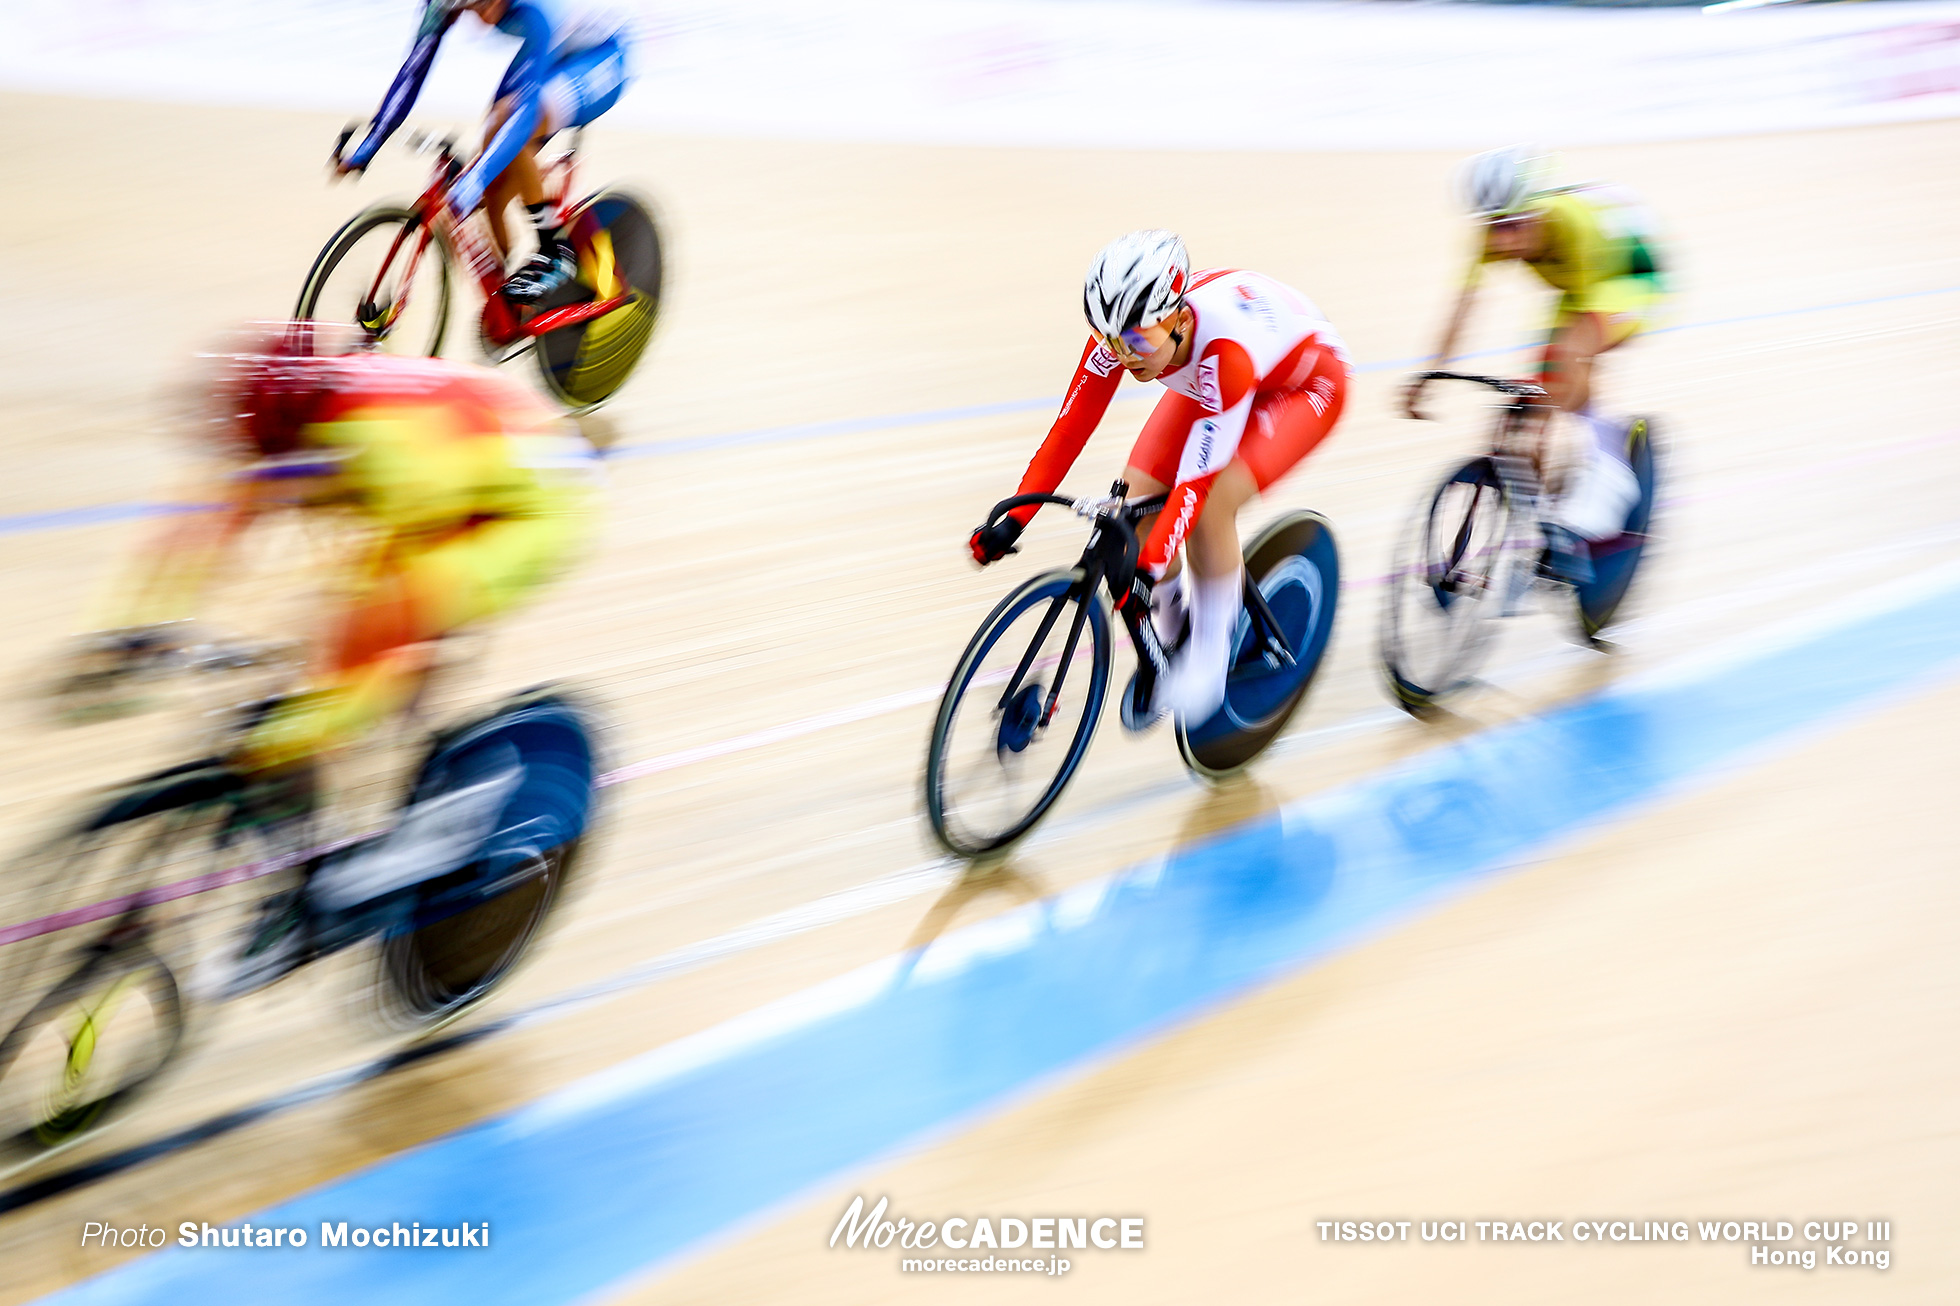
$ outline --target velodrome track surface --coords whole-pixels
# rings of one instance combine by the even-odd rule
[[[506,1031],[0,1214],[0,1298],[25,1301],[119,1262],[75,1245],[80,1224],[235,1220],[296,1199],[382,1220],[438,1207],[494,1222],[541,1280],[500,1262],[345,1263],[346,1279],[311,1279],[313,1260],[217,1262],[234,1292],[310,1301],[468,1290],[484,1300],[862,1300],[1016,1291],[999,1276],[901,1276],[893,1254],[825,1251],[838,1211],[859,1190],[921,1214],[1124,1212],[1149,1218],[1149,1252],[1086,1258],[1060,1290],[1097,1299],[1564,1300],[1951,1299],[1955,973],[1941,946],[1955,904],[1944,819],[1957,698],[1939,599],[1960,553],[1960,420],[1953,417],[1960,295],[1952,123],[1574,151],[1570,171],[1627,181],[1663,214],[1682,273],[1672,327],[1611,362],[1608,402],[1663,413],[1672,439],[1666,541],[1616,658],[1569,651],[1550,618],[1520,622],[1486,691],[1443,727],[1416,726],[1385,706],[1372,665],[1376,588],[1350,587],[1329,664],[1287,744],[1245,786],[1209,792],[1185,780],[1169,739],[1105,731],[1049,828],[1009,865],[964,881],[928,847],[914,792],[933,693],[974,623],[1014,577],[1073,554],[1071,523],[1044,519],[1021,559],[980,574],[963,560],[964,533],[1025,464],[1080,345],[1076,279],[1097,244],[1144,221],[1181,229],[1199,261],[1258,266],[1312,293],[1365,367],[1338,435],[1254,513],[1311,504],[1334,520],[1350,577],[1378,577],[1414,495],[1475,437],[1473,407],[1426,426],[1389,415],[1395,367],[1427,346],[1462,251],[1441,155],[1171,155],[743,143],[596,132],[586,177],[627,179],[656,196],[675,251],[670,306],[643,373],[607,415],[620,441],[603,544],[579,572],[497,633],[459,698],[565,675],[602,698],[627,769],[585,893],[487,1018],[536,1012]],[[394,155],[358,190],[324,188],[314,165],[334,117],[4,96],[9,174],[40,179],[47,207],[5,215],[30,314],[9,315],[0,552],[12,605],[0,657],[17,686],[76,628],[184,464],[158,394],[219,327],[285,310],[317,245],[356,205],[415,186],[414,165]],[[607,1146],[576,1132],[534,1173],[485,1133],[387,1165],[413,1146],[536,1102],[567,1131],[592,1118],[553,1092],[917,945],[958,1000],[887,1023],[886,990],[810,1063],[710,1061],[741,1083],[704,1114],[629,1095],[632,1119],[698,1147],[607,1178],[612,1198],[658,1216],[650,1232],[589,1187]],[[1740,1248],[1323,1247],[1315,1219],[1370,1216],[1891,1218],[1897,1261],[1882,1277],[1750,1269]],[[323,1081],[391,1049],[341,1009],[353,972],[310,973],[221,1014],[164,1096],[56,1173]],[[6,702],[0,828],[15,847],[86,790],[185,754],[193,710],[57,732],[25,691]],[[1344,899],[1368,868],[1289,841],[1368,808],[1412,784],[1394,827],[1436,865],[1423,891]],[[957,932],[1047,895],[1088,922],[999,955]],[[215,1300],[195,1262],[162,1256],[97,1285],[98,1300]],[[1130,920],[1162,983],[1045,962]],[[1146,408],[1124,401],[1070,483],[1105,482]],[[1524,339],[1536,299],[1522,285],[1486,305],[1476,349]],[[1651,705],[1652,735],[1615,734],[1586,703]],[[841,1125],[826,1050],[881,1127]],[[885,1110],[929,1061],[925,1117]],[[1497,847],[1475,841],[1523,807],[1545,818]],[[1443,748],[1483,746],[1468,795]],[[1763,664],[1764,630],[1788,622],[1785,662]],[[1251,877],[1243,896],[1179,897],[1231,876]],[[555,996],[612,985],[602,999],[544,1008]],[[1786,703],[1757,693],[1772,670],[1794,689]],[[1303,866],[1333,887],[1282,892]],[[1129,869],[1122,894],[1080,888]],[[1469,883],[1493,862],[1523,873]]]

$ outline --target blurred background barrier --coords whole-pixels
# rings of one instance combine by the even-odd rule
[[[1145,5],[1108,0],[837,0],[817,6],[785,0],[643,0],[625,5],[639,25],[638,73],[611,121],[661,130],[824,139],[1153,148],[1369,149],[1472,148],[1524,137],[1569,144],[1659,140],[1938,118],[1960,113],[1960,4],[1945,1],[1768,7],[1711,14],[1661,1],[1639,7],[1166,0]],[[131,0],[115,5],[77,5],[68,0],[13,0],[0,11],[0,88],[94,95],[366,111],[386,86],[413,29],[412,7],[397,0],[293,0],[271,7],[244,0]],[[475,114],[508,54],[500,37],[459,28],[422,99],[425,111]],[[1176,86],[1179,112],[1125,127],[1110,121],[1111,96],[1150,96]]]

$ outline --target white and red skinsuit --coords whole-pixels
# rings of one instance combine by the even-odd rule
[[[1243,459],[1262,491],[1304,457],[1332,430],[1343,407],[1350,368],[1343,341],[1310,300],[1291,288],[1258,272],[1213,268],[1196,274],[1184,300],[1195,316],[1189,362],[1157,378],[1166,389],[1133,448],[1128,463],[1173,488],[1142,551],[1138,565],[1160,580],[1196,520],[1219,473],[1236,457]],[[1082,355],[1059,415],[1022,478],[1017,493],[1053,492],[1095,431],[1124,373],[1117,357],[1093,336]],[[1034,505],[1013,511],[1024,525],[1035,513]]]

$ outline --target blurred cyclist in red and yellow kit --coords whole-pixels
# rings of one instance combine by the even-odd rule
[[[298,323],[271,329],[239,351],[221,356],[216,401],[231,469],[207,501],[220,505],[174,528],[146,563],[126,628],[141,629],[190,617],[226,550],[260,514],[275,508],[344,509],[367,529],[344,575],[344,602],[308,690],[288,698],[242,741],[236,760],[250,770],[289,766],[351,741],[411,700],[429,665],[434,641],[459,627],[497,615],[535,591],[564,564],[588,531],[594,461],[560,412],[519,384],[486,368],[442,360],[357,352],[335,355],[319,347],[330,328]]]
[[[1147,230],[1127,234],[1098,253],[1087,274],[1083,301],[1092,332],[1058,417],[1019,484],[1018,493],[1053,492],[1097,428],[1124,372],[1166,388],[1131,452],[1123,475],[1133,495],[1170,494],[1142,545],[1136,584],[1124,600],[1150,602],[1159,633],[1167,646],[1188,619],[1188,639],[1173,655],[1144,717],[1171,711],[1194,723],[1209,716],[1223,702],[1233,637],[1241,610],[1242,562],[1235,517],[1244,503],[1273,484],[1329,435],[1344,406],[1350,370],[1344,343],[1310,299],[1270,277],[1237,268],[1191,272],[1183,241],[1169,231]],[[1036,510],[1030,505],[971,535],[969,546],[982,566],[1007,554]],[[1181,576],[1180,553],[1189,554],[1191,580]]]
[[[207,500],[220,506],[178,524],[148,558],[123,628],[143,632],[191,616],[216,566],[254,518],[276,508],[341,510],[365,530],[342,575],[342,601],[305,689],[283,698],[238,741],[229,761],[243,771],[275,779],[303,773],[314,758],[353,741],[413,699],[431,665],[437,639],[502,613],[532,594],[564,566],[590,531],[595,462],[561,413],[519,384],[489,369],[441,360],[356,352],[335,356],[320,346],[330,328],[297,323],[272,328],[243,348],[220,356],[216,395],[229,471]],[[259,938],[252,950],[282,955],[300,951],[277,938]]]

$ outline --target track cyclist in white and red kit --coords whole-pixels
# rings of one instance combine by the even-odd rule
[[[1174,653],[1143,720],[1173,712],[1193,723],[1207,718],[1222,704],[1241,604],[1242,563],[1235,516],[1248,500],[1274,483],[1327,437],[1341,414],[1351,371],[1343,341],[1308,298],[1270,277],[1237,268],[1191,272],[1183,241],[1167,230],[1145,230],[1125,235],[1102,250],[1090,265],[1083,294],[1092,333],[1057,419],[1020,482],[1018,493],[1054,492],[1102,419],[1124,372],[1167,389],[1140,434],[1123,475],[1133,496],[1169,491],[1168,502],[1143,541],[1136,582],[1121,603],[1147,602],[1167,648],[1188,620],[1188,637]],[[983,566],[1009,553],[1037,508],[1030,505],[971,535],[969,548]],[[1189,579],[1180,574],[1180,552],[1189,557]]]

